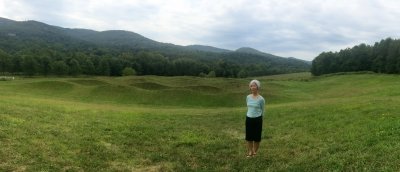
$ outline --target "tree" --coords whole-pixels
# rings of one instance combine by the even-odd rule
[[[173,65],[171,65],[175,67],[176,75],[183,75],[194,76],[198,76],[199,73],[203,72],[207,72],[208,68],[205,64],[191,59],[180,58],[173,61]]]
[[[399,51],[400,47],[400,41],[392,41],[389,46],[387,54],[386,63],[386,64],[385,68],[387,73],[398,73],[397,66],[398,61],[400,61],[399,57],[400,57]]]
[[[73,59],[69,61],[69,74],[73,76],[75,76],[81,74],[81,68],[79,62],[75,59]]]
[[[22,65],[23,61],[22,57],[18,55],[14,56],[11,60],[11,71],[14,75],[15,74],[19,73],[23,71],[22,69]]]
[[[109,60],[110,70],[110,75],[113,76],[121,76],[122,74],[123,66],[121,60],[115,58],[111,58],[113,59]]]
[[[122,72],[123,76],[127,76],[136,75],[136,71],[131,67],[125,67]]]
[[[53,73],[59,76],[62,76],[68,74],[69,70],[69,68],[67,64],[63,61],[57,61],[53,62],[51,66],[52,68]]]
[[[203,72],[202,71],[199,75],[199,77],[206,77],[208,75],[206,74]]]
[[[32,76],[36,74],[39,67],[39,65],[35,58],[32,56],[25,56],[23,62],[23,73],[24,71],[25,75]]]
[[[95,67],[92,61],[88,58],[87,57],[84,61],[83,59],[83,62],[81,66],[82,72],[84,74],[88,75],[92,75],[96,73]]]
[[[101,59],[98,66],[97,67],[97,72],[99,75],[110,76],[110,66],[108,60],[103,58],[104,59]]]
[[[312,74],[317,76],[320,75],[324,74],[329,73],[330,67],[330,61],[332,60],[328,58],[333,58],[332,53],[333,52],[323,52],[315,58],[312,62]]]
[[[40,70],[39,70],[43,75],[47,76],[51,71],[51,63],[50,65],[51,61],[50,58],[48,56],[44,56],[40,59],[39,63],[40,63],[39,67],[40,65]]]
[[[4,74],[7,72],[9,72],[11,67],[11,61],[9,55],[5,52],[0,49],[0,72]]]
[[[236,77],[240,69],[239,65],[236,64],[232,62],[223,60],[221,60],[217,62],[217,67],[216,74],[217,76],[228,77]]]
[[[247,72],[243,69],[241,70],[240,70],[238,74],[237,73],[238,78],[243,78],[247,77]]]
[[[207,76],[207,77],[212,78],[216,77],[216,75],[215,71],[210,71]]]

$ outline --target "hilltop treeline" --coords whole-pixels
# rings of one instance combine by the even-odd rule
[[[336,52],[324,52],[317,56],[312,62],[312,67],[311,71],[313,75],[320,75],[324,74],[342,72],[365,71],[373,71],[379,73],[386,73],[391,74],[400,73],[400,40],[396,39],[388,38],[375,43],[373,46],[362,44]]]

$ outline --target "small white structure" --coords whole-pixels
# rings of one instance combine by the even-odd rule
[[[13,77],[5,76],[0,76],[0,81],[8,81],[15,80],[15,79],[14,75]]]

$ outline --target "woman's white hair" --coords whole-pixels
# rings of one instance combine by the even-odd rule
[[[249,87],[250,87],[254,82],[259,90],[261,88],[261,84],[260,81],[256,80],[252,80],[251,82],[250,80]]]

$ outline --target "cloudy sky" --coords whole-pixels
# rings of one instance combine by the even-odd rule
[[[138,33],[153,40],[181,45],[199,44],[234,50],[241,47],[251,47],[269,53],[285,57],[294,57],[307,60],[311,60],[323,51],[336,51],[362,43],[372,44],[385,38],[390,37],[398,39],[400,35],[400,1],[395,0],[261,0],[118,0],[18,0],[0,0],[0,17],[16,20],[36,20],[52,25],[70,28],[85,28],[99,31],[110,30],[126,30]]]

